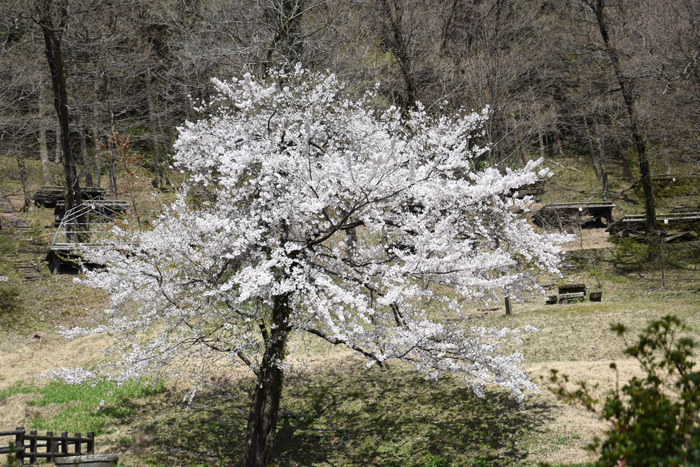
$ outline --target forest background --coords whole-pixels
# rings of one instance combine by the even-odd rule
[[[0,126],[1,176],[14,179],[1,187],[23,187],[7,195],[29,207],[37,181],[35,168],[40,165],[43,186],[66,183],[66,156],[70,156],[80,186],[104,186],[116,196],[129,181],[123,157],[147,172],[154,187],[166,189],[179,178],[169,171],[172,144],[183,121],[197,119],[196,101],[210,98],[212,77],[224,78],[249,72],[261,78],[274,68],[299,61],[308,69],[333,71],[358,94],[379,84],[380,107],[392,104],[407,110],[420,100],[432,112],[491,107],[485,140],[494,146],[480,161],[483,166],[520,167],[529,159],[544,156],[563,184],[586,180],[587,188],[596,184],[595,200],[607,198],[608,172],[615,178],[615,203],[641,174],[640,147],[645,151],[651,174],[691,175],[699,171],[700,1],[544,0],[344,1],[276,0],[240,1],[136,0],[5,0],[0,7]],[[580,449],[592,428],[581,437],[581,421],[565,411],[553,427],[540,432],[536,413],[552,411],[537,398],[519,423],[500,417],[511,409],[507,402],[474,402],[466,392],[457,395],[475,406],[473,423],[465,425],[476,440],[459,434],[445,442],[445,430],[423,436],[424,420],[455,420],[449,397],[440,407],[440,391],[450,392],[449,382],[429,394],[424,382],[396,369],[384,376],[366,375],[359,364],[341,357],[330,379],[312,395],[303,376],[285,397],[290,401],[285,420],[296,430],[281,443],[279,461],[294,465],[293,458],[342,452],[347,439],[367,439],[365,445],[347,447],[347,457],[381,465],[406,465],[403,458],[458,464],[468,458],[520,462],[527,456],[567,464],[582,459]],[[619,358],[618,349],[600,331],[622,316],[640,326],[665,309],[693,319],[697,311],[696,242],[671,256],[694,274],[674,290],[669,270],[615,269],[616,276],[606,270],[605,303],[567,311],[525,313],[504,324],[517,326],[547,320],[549,328],[524,346],[529,370],[542,373],[556,361],[586,359],[584,378],[603,373],[608,364],[598,360]],[[143,463],[211,460],[192,445],[204,444],[197,421],[169,412],[158,422],[151,421],[152,406],[128,409],[149,413],[148,421],[113,432],[102,426],[114,450],[133,449],[136,430],[152,435],[154,458],[142,457]],[[89,297],[67,281],[60,281],[60,300],[53,294],[60,279],[44,277],[33,301],[24,297],[25,306],[42,313],[25,313],[22,322],[40,329],[45,318],[53,323],[83,319],[99,307],[101,297]],[[338,399],[367,398],[375,388],[386,408],[360,407],[346,418],[314,405],[335,389]],[[383,432],[384,420],[397,404],[406,404],[418,394],[416,423],[393,435]],[[44,364],[55,337],[39,333],[21,349],[19,361]],[[210,399],[202,399],[203,426],[214,426],[231,439],[240,434]],[[29,420],[36,429],[60,429],[31,399],[12,420]],[[58,49],[62,59],[66,116],[62,122],[50,65]],[[234,459],[240,449],[223,442],[214,459]],[[19,384],[0,398],[20,397],[40,390]],[[362,389],[336,377],[336,372],[362,375]],[[580,254],[578,262],[599,270],[592,249]],[[156,394],[163,407],[181,399],[179,393]],[[354,413],[374,414],[380,419],[363,424]],[[212,396],[236,399],[236,391],[222,390]],[[642,209],[643,201],[625,205],[625,211]],[[80,412],[91,413],[103,394]],[[109,408],[128,406],[121,400],[108,402]],[[169,437],[176,418],[182,430]],[[641,294],[662,289],[653,300]],[[110,412],[115,421],[133,417]],[[81,349],[65,358],[73,364]],[[554,188],[547,200],[559,201]],[[572,155],[579,166],[571,168]]]
[[[359,93],[377,84],[386,103],[410,109],[419,100],[430,109],[492,109],[485,138],[494,145],[482,163],[497,167],[517,166],[531,158],[574,152],[588,155],[605,192],[608,163],[622,162],[625,178],[638,178],[642,151],[658,173],[670,172],[674,163],[697,162],[700,82],[700,1],[550,0],[388,0],[366,1],[271,0],[158,0],[154,1],[100,0],[88,3],[66,0],[7,0],[0,9],[0,155],[18,159],[42,159],[44,185],[61,184],[66,172],[60,165],[70,150],[81,186],[99,186],[106,175],[114,193],[114,133],[129,137],[132,148],[152,171],[154,186],[166,186],[168,162],[179,124],[196,118],[195,101],[210,97],[210,77],[225,78],[247,72],[260,76],[283,63],[300,62],[308,69],[330,70]],[[61,58],[66,96],[66,143],[61,145],[61,120],[57,116],[49,63]]]

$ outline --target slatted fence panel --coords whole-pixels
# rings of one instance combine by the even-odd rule
[[[86,454],[94,454],[94,433],[90,432],[84,437],[79,432],[70,437],[67,432],[62,432],[59,437],[50,431],[43,436],[32,430],[27,434],[23,427],[19,427],[15,430],[0,432],[0,437],[7,436],[15,436],[14,444],[0,446],[0,454],[7,454],[14,453],[16,460],[16,465],[36,465],[39,459],[45,459],[49,462],[56,458]],[[74,448],[69,449],[70,445]]]

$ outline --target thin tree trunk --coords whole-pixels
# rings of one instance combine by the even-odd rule
[[[108,149],[108,162],[109,184],[111,196],[115,199],[119,198],[118,197],[118,191],[116,178],[115,157],[115,151],[111,140],[110,139]]]
[[[153,94],[153,87],[151,81],[152,77],[150,71],[146,75],[146,89],[149,117],[150,128],[153,139],[153,148],[152,157],[154,173],[154,187],[160,189],[163,185],[163,178],[162,167],[160,158],[159,143],[159,133],[156,116],[155,104]]]
[[[61,130],[60,123],[57,119],[55,127],[56,141],[55,148],[54,163],[58,166],[62,162],[61,151]]]
[[[39,150],[42,169],[42,181],[44,186],[48,186],[51,185],[51,167],[48,153],[46,129],[44,125],[44,118],[46,114],[45,93],[44,86],[40,84],[39,91],[38,116],[39,118]]]
[[[280,53],[287,66],[292,66],[296,63],[300,63],[302,58],[303,48],[303,33],[301,29],[301,23],[305,9],[305,0],[274,0],[273,6],[277,15],[276,33],[267,52],[267,61],[265,66],[269,68],[273,65],[275,53]]]
[[[261,323],[261,330],[267,346],[263,357],[250,407],[246,432],[245,467],[265,467],[269,463],[273,439],[278,421],[280,403],[283,380],[283,371],[280,367],[280,363],[284,360],[286,351],[286,344],[290,329],[288,323],[288,318],[290,314],[289,299],[288,295],[280,295],[273,298],[272,323],[269,330]]]
[[[103,148],[99,145],[101,144],[99,130],[95,124],[92,130],[94,145],[94,156],[93,156],[95,164],[94,181],[94,187],[101,187],[101,179],[103,167]]]
[[[60,144],[64,168],[66,192],[66,212],[77,206],[81,203],[81,193],[76,171],[75,162],[71,152],[69,118],[67,99],[67,93],[66,76],[61,49],[61,34],[65,27],[68,14],[67,2],[64,0],[59,3],[57,8],[59,17],[58,25],[54,25],[52,17],[52,0],[39,0],[36,5],[36,11],[39,25],[43,33],[46,55],[51,74],[55,108],[57,113],[60,130]],[[84,218],[76,219],[78,226],[84,225]],[[76,236],[76,242],[81,240]]]
[[[408,45],[408,39],[404,31],[405,27],[403,16],[403,9],[400,2],[387,0],[381,0],[378,2],[382,16],[386,19],[388,26],[384,32],[384,39],[390,45],[390,49],[399,67],[404,84],[404,90],[405,95],[401,104],[402,110],[405,113],[414,108],[417,101],[417,87],[413,73],[413,66],[411,62],[411,57]]]
[[[595,173],[597,179],[601,181],[601,175],[597,157],[596,156],[593,143],[593,139],[592,137],[587,119],[584,116],[584,124],[586,131],[587,140],[589,152],[589,154]],[[598,140],[600,144],[600,139],[598,139]]]
[[[609,37],[604,10],[605,6],[605,0],[597,0],[595,5],[588,3],[593,9],[596,17],[600,33],[604,43],[607,54],[612,64],[615,76],[620,86],[629,119],[631,135],[636,152],[637,150],[642,186],[645,200],[646,230],[647,241],[650,247],[649,254],[649,259],[656,259],[660,251],[660,240],[656,216],[656,209],[650,167],[645,142],[637,114],[633,85],[633,81],[624,75],[617,50],[612,45]]]
[[[561,143],[560,135],[558,127],[557,127],[555,123],[553,138],[554,136],[554,152],[556,156],[563,157],[563,151]]]
[[[23,213],[24,212],[28,211],[31,205],[31,194],[29,189],[28,178],[25,161],[25,157],[23,151],[16,151],[16,160],[18,165],[20,177],[23,193],[24,203],[22,209]]]
[[[60,123],[56,120],[55,133],[55,148],[54,163],[55,167],[54,174],[54,185],[62,185],[64,184],[60,177],[61,169],[60,165],[62,161],[61,152],[61,132]]]
[[[99,110],[97,105],[93,105],[93,115],[92,134],[94,149],[94,153],[93,157],[95,165],[95,187],[101,187],[102,163],[103,159],[102,157],[103,151],[100,145],[101,140],[99,126]],[[98,91],[99,87],[99,82],[95,79],[94,86],[96,101],[99,101]]]
[[[605,152],[603,143],[602,138],[598,137],[599,155],[600,178],[602,182],[602,198],[603,202],[607,202],[609,195],[608,177],[607,168],[607,157]]]
[[[603,202],[607,202],[609,197],[609,191],[607,167],[607,153],[606,153],[603,139],[595,121],[594,122],[594,129],[596,129],[597,137],[596,139],[598,147],[598,155],[595,160],[596,171],[599,175],[598,179],[602,181],[602,198]],[[590,142],[592,151],[592,142]],[[595,154],[593,154],[594,158]]]
[[[117,200],[118,194],[116,175],[116,158],[114,144],[114,139],[116,135],[116,127],[113,113],[110,105],[109,111],[110,117],[110,126],[111,132],[108,141],[108,164],[109,180],[110,192],[113,198]]]
[[[85,180],[86,186],[91,187],[93,186],[92,165],[91,159],[88,155],[87,148],[86,135],[87,129],[84,124],[81,116],[79,124],[80,138],[80,144],[81,156],[84,168],[85,174]]]

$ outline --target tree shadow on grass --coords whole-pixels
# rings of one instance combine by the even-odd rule
[[[290,378],[283,402],[288,408],[278,430],[274,452],[276,465],[369,465],[386,466],[509,465],[523,460],[528,456],[521,436],[536,430],[551,417],[552,407],[541,403],[529,403],[521,408],[507,392],[495,389],[488,391],[485,398],[479,398],[457,378],[447,377],[438,382],[427,381],[420,375],[401,366],[393,366],[387,369],[374,368],[368,371],[359,366],[341,374],[309,375]]]
[[[395,364],[383,369],[375,367],[368,370],[356,359],[337,367],[287,376],[273,454],[274,466],[422,466],[504,466],[517,464],[527,457],[527,443],[522,437],[542,429],[544,422],[552,418],[553,407],[544,403],[528,402],[521,408],[506,391],[490,389],[484,398],[478,398],[459,378],[447,377],[437,382],[426,380],[403,365]],[[148,413],[148,423],[139,427],[153,438],[149,462],[159,465],[242,465],[245,442],[245,427],[249,404],[250,380],[203,392],[193,401],[189,410],[184,412],[180,397],[170,395],[167,409],[143,406],[142,413]]]
[[[160,401],[142,406],[139,411],[145,423],[138,424],[135,431],[143,431],[152,438],[146,462],[150,464],[173,466],[213,465],[222,466],[242,466],[245,442],[245,428],[249,399],[247,386],[240,382],[225,389],[217,388],[209,388],[200,392],[188,406],[183,402],[182,394],[170,394],[166,401]]]

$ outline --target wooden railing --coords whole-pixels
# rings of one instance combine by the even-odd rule
[[[40,435],[35,431],[26,432],[22,426],[15,430],[0,432],[1,437],[15,436],[14,444],[0,446],[0,454],[9,454],[14,453],[17,465],[35,465],[39,459],[45,459],[49,462],[56,458],[86,454],[94,454],[94,432],[89,432],[85,437],[76,432],[72,437],[64,432],[58,436],[49,431],[44,435]]]

